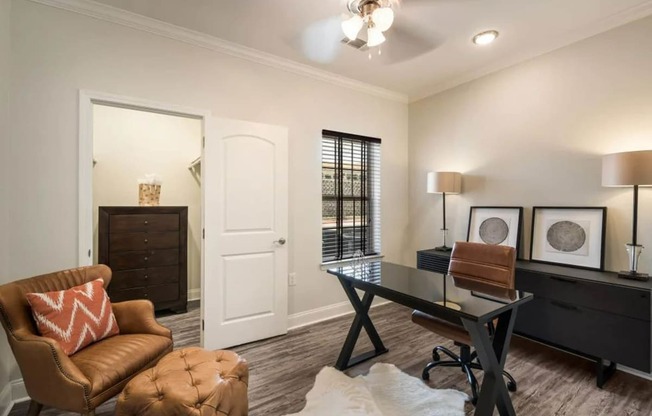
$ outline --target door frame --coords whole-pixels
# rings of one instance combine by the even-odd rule
[[[118,95],[88,90],[79,90],[78,186],[78,266],[84,266],[91,265],[93,257],[93,159],[93,105],[97,104],[115,107],[190,118],[202,120],[202,136],[205,136],[206,128],[206,121],[212,114],[210,110],[199,109],[137,98]],[[202,210],[201,219],[203,229],[203,218],[204,198],[202,189],[201,206]],[[202,276],[203,274],[203,257],[202,259]]]

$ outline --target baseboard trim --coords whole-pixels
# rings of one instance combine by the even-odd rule
[[[7,416],[11,410],[13,405],[12,397],[11,392],[11,384],[7,383],[0,393],[0,416]]]
[[[651,373],[647,373],[642,371],[630,368],[619,364],[618,366],[617,364],[617,369],[622,371],[647,380],[651,380],[652,382],[652,375]]]
[[[338,303],[310,310],[293,314],[288,316],[288,330],[292,330],[338,317],[354,313],[352,305],[347,301]],[[389,303],[391,301],[382,300],[376,301],[372,304],[372,308]]]
[[[12,401],[14,403],[18,403],[30,400],[29,396],[26,390],[23,379],[19,379],[10,381]]]
[[[195,289],[189,289],[187,293],[187,300],[189,301],[193,301],[200,300],[201,296],[201,289],[199,288]]]

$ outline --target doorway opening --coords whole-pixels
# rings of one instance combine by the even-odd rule
[[[109,290],[113,301],[149,298],[158,310],[186,311],[187,301],[200,301],[202,274],[202,210],[201,161],[204,130],[205,112],[96,93],[80,92],[80,206],[79,265],[106,263],[113,269],[113,279]],[[160,195],[156,198],[143,199],[142,184],[160,184]],[[136,221],[141,222],[140,226],[129,223],[129,227],[120,230],[120,221]]]
[[[202,119],[111,106],[104,104],[93,104],[93,198],[94,264],[101,262],[109,265],[114,272],[111,296],[114,301],[129,300],[141,297],[151,299],[157,310],[173,304],[175,312],[185,310],[183,299],[198,300],[200,296],[201,268],[201,187],[200,164],[193,162],[201,160]],[[176,213],[172,210],[158,215],[155,206],[184,208],[188,210],[178,227],[165,224],[156,229],[136,231],[140,229],[100,233],[99,214],[101,207],[114,207],[113,215],[107,216],[116,221],[124,215],[139,215],[152,219]],[[147,190],[148,186],[161,192],[149,198],[140,189]],[[187,230],[187,237],[180,235],[179,230]],[[144,206],[136,210],[131,208]]]

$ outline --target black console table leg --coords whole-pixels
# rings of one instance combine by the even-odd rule
[[[344,344],[334,367],[341,371],[367,360],[387,352],[387,348],[385,347],[368,314],[374,295],[366,291],[361,300],[351,283],[345,279],[339,278],[339,280],[356,313]],[[352,354],[361,331],[364,327],[375,349],[352,358]]]
[[[598,357],[596,360],[597,384],[597,388],[603,388],[604,384],[608,381],[615,372],[617,367],[616,362],[610,362],[609,366],[605,366],[604,359]]]

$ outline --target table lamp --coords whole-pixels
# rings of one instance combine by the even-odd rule
[[[446,194],[459,194],[461,191],[461,173],[457,172],[429,172],[427,176],[427,193],[442,193],[443,213],[443,224],[441,229],[443,236],[443,245],[435,248],[435,250],[447,252],[452,250],[451,248],[446,246],[446,237],[447,233],[446,222],[446,206],[445,200]]]
[[[646,274],[637,272],[639,255],[644,247],[637,243],[638,192],[639,186],[652,186],[652,150],[647,150],[643,151],[636,151],[611,154],[603,156],[602,163],[602,186],[633,186],[634,190],[633,205],[633,227],[632,242],[626,244],[629,260],[629,271],[621,271],[618,277],[646,281],[650,277]]]

